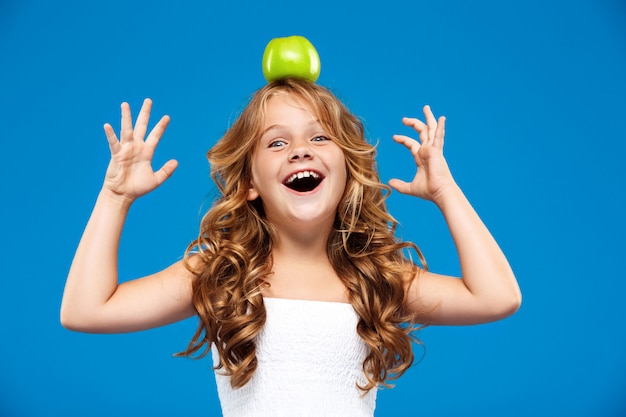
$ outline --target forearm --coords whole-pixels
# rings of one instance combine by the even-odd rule
[[[64,326],[72,328],[80,327],[80,322],[90,320],[114,293],[118,285],[118,249],[123,226],[130,206],[130,201],[119,196],[104,188],[100,193],[76,251],[67,279],[62,302],[61,313],[61,320]]]
[[[446,221],[457,250],[464,284],[472,294],[484,307],[505,313],[515,311],[521,302],[521,293],[515,277],[507,259],[498,244],[458,186],[454,183],[445,188],[435,201]]]

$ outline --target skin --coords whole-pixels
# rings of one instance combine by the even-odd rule
[[[418,169],[412,181],[407,182],[396,179],[390,180],[389,185],[397,191],[434,202],[441,211],[450,231],[458,253],[462,275],[462,279],[421,271],[415,284],[408,284],[406,307],[409,311],[431,311],[427,319],[431,324],[451,325],[476,324],[498,320],[513,314],[521,306],[521,293],[516,279],[506,258],[493,237],[454,180],[443,155],[445,128],[445,117],[435,118],[429,106],[423,108],[426,123],[414,118],[403,118],[402,123],[413,128],[419,135],[419,140],[396,134],[393,139],[410,150]]]
[[[332,228],[337,208],[346,186],[347,174],[343,152],[337,144],[330,140],[308,107],[295,101],[285,93],[269,99],[265,126],[252,160],[252,175],[249,201],[261,197],[267,217],[277,230],[278,239],[273,248],[274,272],[268,281],[272,286],[264,292],[265,296],[285,298],[322,300],[348,302],[346,290],[329,262],[326,252],[326,242]],[[325,178],[315,190],[300,194],[284,185],[284,180],[292,174],[313,169]]]
[[[195,314],[191,301],[191,288],[194,277],[180,262],[152,275],[118,284],[117,256],[122,229],[132,203],[138,198],[154,190],[172,175],[178,163],[171,159],[155,172],[151,165],[153,154],[169,122],[169,116],[164,116],[146,137],[152,102],[146,99],[133,127],[130,109],[127,103],[122,103],[122,121],[119,139],[109,124],[103,126],[112,154],[103,185],[78,247],[68,275],[61,308],[61,322],[66,328],[84,332],[107,333],[135,331],[156,327],[181,320]],[[250,200],[262,196],[269,217],[277,229],[278,237],[273,254],[275,267],[266,296],[346,302],[345,290],[329,264],[325,247],[340,193],[345,185],[345,167],[342,154],[336,144],[319,138],[324,133],[308,108],[285,96],[270,99],[265,129],[253,158]],[[443,155],[445,118],[436,119],[427,105],[424,109],[425,122],[415,118],[405,118],[401,121],[415,130],[419,139],[398,135],[392,138],[411,152],[417,167],[416,175],[409,183],[395,178],[388,183],[397,191],[431,201],[442,211],[457,249],[462,273],[461,279],[420,271],[416,281],[407,277],[407,295],[405,305],[408,311],[430,311],[425,320],[432,324],[474,324],[498,320],[515,312],[521,304],[521,294],[514,275],[503,253],[454,180]],[[283,189],[282,182],[287,174],[302,167],[313,168],[325,174],[324,186],[309,195],[297,195]]]
[[[313,117],[309,108],[295,101],[286,94],[281,94],[270,99],[267,106],[267,116],[263,131],[252,159],[251,186],[248,199],[253,200],[261,196],[268,220],[282,231],[293,236],[294,240],[308,240],[309,235],[328,235],[331,230],[337,207],[345,189],[347,178],[344,155],[339,146],[331,140],[318,121]],[[282,184],[292,173],[314,170],[325,178],[315,190],[305,193],[297,192]]]

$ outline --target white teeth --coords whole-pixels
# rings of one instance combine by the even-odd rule
[[[301,179],[307,177],[320,178],[320,175],[313,171],[301,171],[297,173],[295,173],[289,177],[286,181],[287,184],[291,183],[296,179]]]

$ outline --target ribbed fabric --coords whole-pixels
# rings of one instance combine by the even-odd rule
[[[265,326],[257,338],[257,349],[258,367],[249,383],[240,389],[232,390],[230,380],[216,371],[217,387],[224,417],[266,417],[296,416],[373,417],[376,399],[376,388],[363,396],[363,392],[357,388],[356,383],[364,385],[366,380],[362,370],[363,361],[368,352],[368,348],[356,332],[358,317],[350,304],[331,302],[264,298],[267,315]],[[218,363],[217,350],[213,349],[213,363]]]

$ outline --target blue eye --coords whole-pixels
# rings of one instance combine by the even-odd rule
[[[325,136],[317,136],[313,138],[312,141],[316,142],[320,142],[329,140],[329,138]]]
[[[286,142],[283,140],[276,140],[269,143],[268,147],[280,147],[286,145]]]

